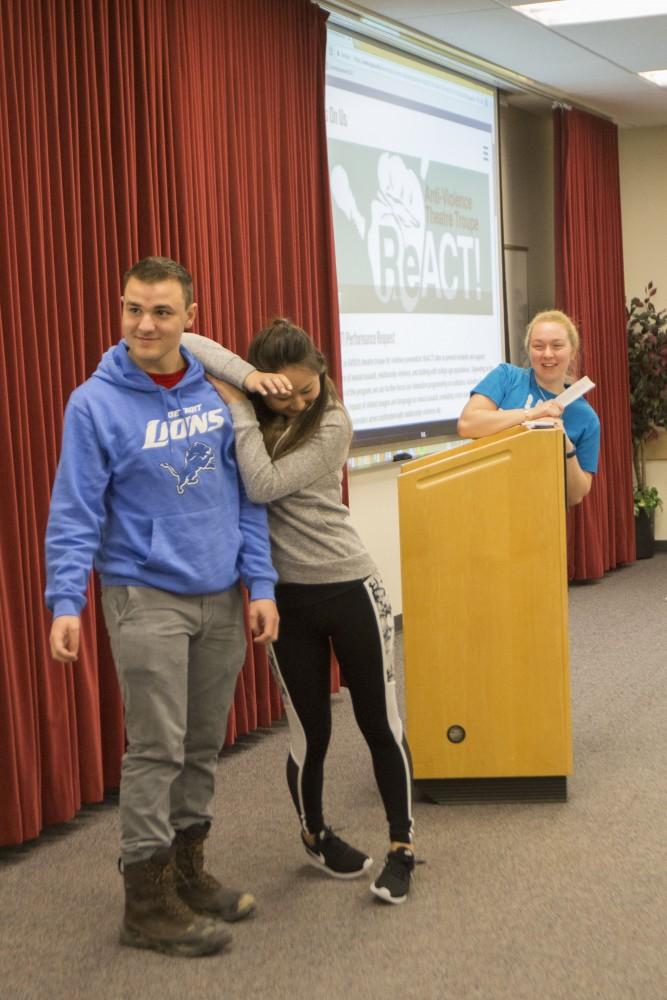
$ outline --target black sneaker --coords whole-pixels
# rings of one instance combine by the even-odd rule
[[[372,864],[372,859],[360,851],[354,848],[335,835],[329,826],[325,828],[317,834],[316,843],[312,846],[308,844],[302,834],[302,840],[310,863],[333,877],[343,879],[350,879],[358,877],[364,874]]]
[[[386,856],[383,870],[370,887],[372,893],[385,902],[396,904],[404,902],[407,897],[410,887],[412,873],[415,865],[415,859],[413,851],[408,848],[401,847],[389,852]]]

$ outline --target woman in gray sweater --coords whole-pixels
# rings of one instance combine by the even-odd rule
[[[280,634],[270,654],[273,672],[280,686],[291,732],[286,779],[301,822],[301,837],[310,862],[336,878],[353,878],[365,874],[373,860],[335,835],[324,820],[322,806],[323,768],[331,731],[330,692],[330,644],[334,651],[349,689],[356,720],[369,747],[376,779],[388,819],[390,844],[384,867],[370,888],[379,899],[398,904],[407,898],[413,866],[410,756],[398,710],[393,662],[393,615],[374,563],[350,522],[348,509],[341,501],[341,468],[346,461],[352,436],[351,422],[326,371],[324,358],[304,331],[280,318],[257,335],[250,346],[247,385],[259,391],[252,399],[226,381],[212,380],[230,409],[234,423],[237,459],[248,496],[254,502],[267,503],[274,565],[279,575],[276,598],[280,615]],[[207,338],[186,333],[183,342],[213,376],[225,377],[231,354]]]

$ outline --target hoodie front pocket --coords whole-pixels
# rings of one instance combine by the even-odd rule
[[[153,519],[150,550],[142,565],[148,571],[165,577],[165,589],[170,589],[169,584],[176,589],[192,591],[217,589],[220,580],[234,573],[241,541],[241,535],[238,524],[225,521],[221,510],[217,509],[172,515]]]

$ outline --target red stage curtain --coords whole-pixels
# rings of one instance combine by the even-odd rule
[[[627,356],[617,130],[615,124],[578,110],[554,110],[555,146],[556,304],[576,321],[582,338],[579,368],[597,384],[588,397],[601,420],[601,457],[590,496],[568,515],[568,558],[570,579],[587,580],[601,577],[605,571],[635,559],[629,396],[629,376]]]
[[[89,0],[0,0],[0,303],[0,410],[5,430],[4,472],[0,480],[0,773],[0,845],[36,837],[43,825],[71,818],[82,802],[101,799],[104,788],[117,785],[123,743],[122,710],[94,584],[85,614],[81,657],[74,669],[53,663],[48,652],[49,616],[43,607],[43,538],[66,401],[73,388],[93,371],[103,351],[119,337],[121,273],[137,259],[152,252],[176,257],[192,270],[199,307],[199,329],[243,355],[252,333],[274,314],[287,314],[312,332],[337,369],[338,324],[324,123],[325,14],[306,0]],[[282,708],[263,653],[253,655],[251,643],[229,724],[228,739],[275,720]]]

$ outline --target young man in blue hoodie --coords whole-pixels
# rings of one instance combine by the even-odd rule
[[[93,563],[101,576],[103,609],[123,695],[127,738],[120,787],[121,851],[125,888],[125,912],[120,941],[127,945],[189,956],[218,952],[231,938],[219,920],[238,920],[254,910],[253,896],[224,888],[203,868],[203,845],[211,824],[215,771],[237,678],[246,653],[240,580],[249,588],[249,622],[256,642],[266,643],[277,637],[278,619],[265,508],[248,501],[236,465],[232,422],[225,404],[205,378],[201,364],[181,346],[181,334],[193,326],[196,313],[190,274],[169,258],[148,257],[133,266],[125,275],[122,305],[122,341],[106,353],[93,376],[73,392],[66,409],[61,457],[55,481],[46,538],[47,604],[54,616],[50,639],[53,658],[64,663],[78,659],[79,620]],[[231,356],[228,380],[245,386],[255,370]]]

